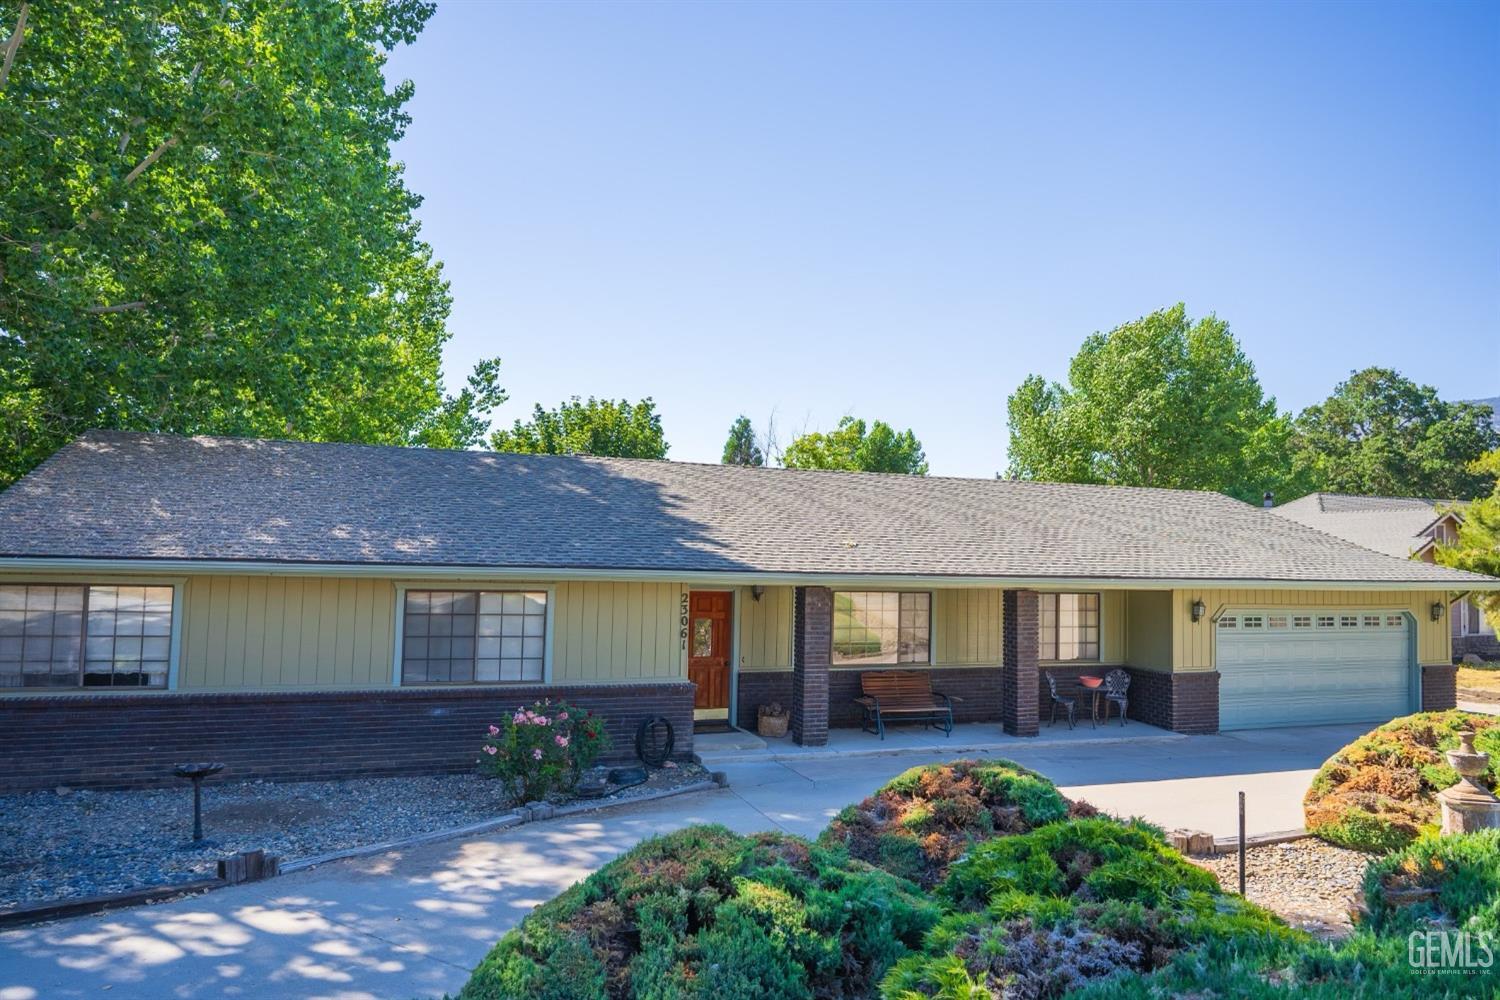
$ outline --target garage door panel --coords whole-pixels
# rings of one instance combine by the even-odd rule
[[[1411,711],[1410,623],[1404,614],[1343,609],[1297,611],[1226,611],[1215,628],[1220,686],[1221,729],[1384,720]]]

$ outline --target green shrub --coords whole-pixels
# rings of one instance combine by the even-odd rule
[[[929,888],[942,880],[950,864],[973,844],[1000,835],[1020,833],[1064,819],[1071,813],[1089,816],[1095,811],[1084,803],[1070,803],[1042,776],[1010,761],[963,761],[913,768],[891,780],[859,804],[845,808],[821,835],[820,844],[845,849],[850,855]]]
[[[907,882],[837,852],[785,835],[738,836],[722,828],[707,825],[648,840],[529,915],[479,964],[459,997],[463,1000],[542,997],[557,1000],[607,997],[652,1000],[699,997],[717,1000],[794,1000],[867,996],[889,967],[919,943],[940,913]]]
[[[1218,882],[1210,872],[1189,863],[1169,847],[1158,829],[1139,821],[1123,822],[1101,817],[1048,825],[1025,835],[993,840],[976,846],[970,855],[955,864],[940,891],[945,898],[959,908],[972,909],[986,905],[992,897],[1011,892],[1072,898],[1084,901],[1116,900],[1160,907],[1188,892],[1219,893]]]
[[[1424,835],[1409,846],[1370,865],[1365,874],[1364,893],[1371,929],[1381,934],[1400,934],[1433,925],[1487,933],[1500,939],[1500,830],[1491,829],[1464,835]]]
[[[1240,941],[1263,950],[1278,942],[1303,938],[1264,910],[1222,893],[1214,876],[1184,860],[1166,844],[1160,832],[1146,823],[1087,818],[1045,825],[1027,833],[983,842],[953,865],[938,894],[952,911],[926,935],[923,953],[899,960],[881,986],[885,1000],[915,1000],[930,997],[954,1000],[993,996],[1039,998],[1059,997],[1118,974],[1141,975],[1164,966],[1178,954],[1210,940]]]
[[[1303,802],[1307,828],[1311,833],[1340,846],[1383,853],[1401,848],[1423,833],[1435,830],[1440,816],[1434,794],[1458,781],[1458,775],[1447,764],[1442,752],[1458,745],[1457,732],[1466,727],[1476,730],[1476,748],[1491,754],[1491,768],[1481,781],[1493,789],[1500,769],[1500,728],[1493,717],[1454,711],[1415,714],[1380,726],[1335,753],[1316,774]]]

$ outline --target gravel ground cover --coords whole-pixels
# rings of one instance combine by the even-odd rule
[[[204,832],[211,844],[193,847],[191,786],[125,791],[48,791],[0,796],[0,909],[213,877],[217,859],[257,847],[286,861],[481,822],[509,811],[512,805],[500,783],[471,774],[295,783],[205,781],[203,799]],[[604,805],[705,779],[709,773],[696,764],[654,770],[646,783],[591,802]]]
[[[1351,931],[1350,910],[1360,899],[1364,868],[1376,855],[1338,847],[1310,837],[1291,842],[1246,848],[1246,898],[1282,916],[1290,924],[1322,937],[1340,937]],[[1218,855],[1192,856],[1188,859],[1212,872],[1226,891],[1238,893],[1238,861],[1236,853]]]

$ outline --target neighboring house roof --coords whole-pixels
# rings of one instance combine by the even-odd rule
[[[1468,400],[1466,402],[1490,406],[1492,410],[1492,416],[1491,421],[1493,426],[1500,431],[1500,395],[1492,398]]]
[[[0,557],[19,559],[142,560],[634,571],[812,576],[899,575],[996,578],[1409,583],[1432,588],[1470,587],[1489,578],[1377,554],[1215,493],[1045,483],[755,468],[673,462],[92,432],[68,445],[0,496]]]
[[[1273,508],[1273,513],[1373,550],[1397,557],[1406,558],[1423,550],[1432,543],[1432,528],[1445,517],[1456,516],[1450,508],[1463,505],[1449,501],[1421,498],[1377,497],[1330,493],[1315,493]]]

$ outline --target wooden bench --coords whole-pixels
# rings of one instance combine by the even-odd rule
[[[894,716],[900,721],[918,721],[941,728],[950,738],[953,727],[952,702],[962,700],[932,690],[930,672],[918,670],[891,670],[860,674],[862,696],[855,700],[863,710],[862,731],[876,733],[883,741],[885,733],[885,716]]]

